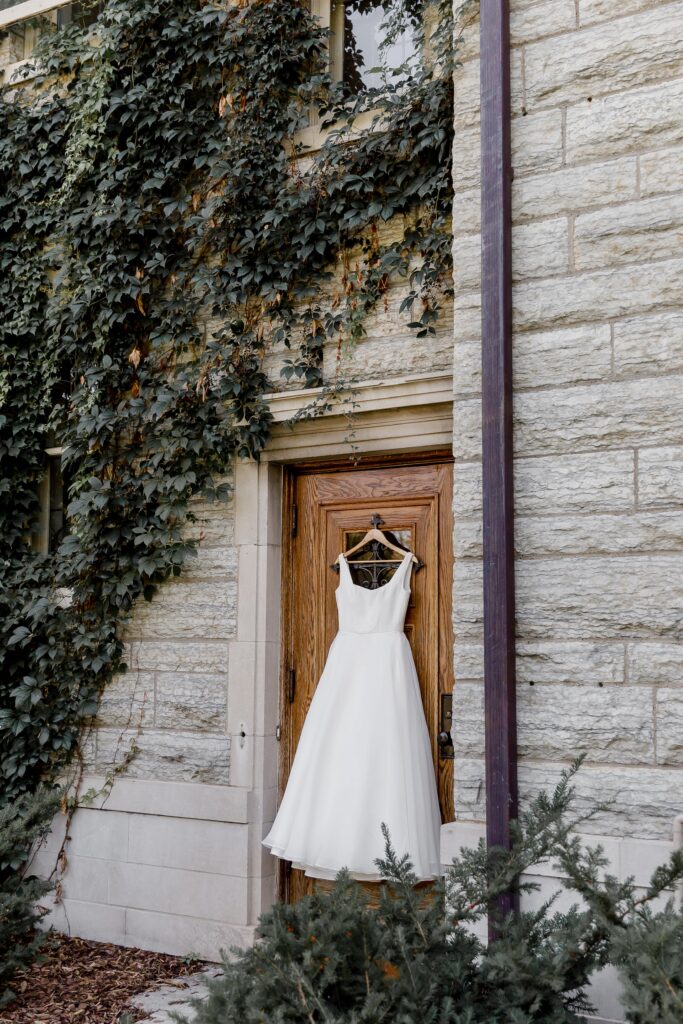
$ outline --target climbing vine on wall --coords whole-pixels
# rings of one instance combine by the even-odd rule
[[[282,376],[302,386],[320,386],[323,348],[362,338],[364,320],[384,299],[389,283],[402,275],[409,285],[401,312],[419,336],[432,333],[450,280],[450,187],[452,130],[452,20],[447,0],[396,0],[386,31],[421,30],[420,60],[359,95],[327,72],[327,37],[302,0],[255,0],[237,3],[200,0],[108,0],[93,29],[71,27],[42,42],[36,61],[41,74],[23,87],[5,87],[0,97],[0,655],[0,778],[4,800],[63,770],[104,685],[123,666],[122,624],[138,598],[150,599],[165,579],[178,574],[195,547],[185,531],[193,494],[219,495],[215,482],[235,458],[257,458],[268,438],[271,421],[264,359],[275,350],[285,353]],[[55,552],[40,556],[26,543],[39,515],[38,491],[48,446],[62,445],[69,481],[69,533]],[[328,134],[319,152],[299,160],[296,139],[314,115]],[[361,117],[376,119],[372,130],[356,130]],[[380,231],[390,221],[401,226],[394,234]],[[368,0],[353,0],[349,10],[363,10]]]

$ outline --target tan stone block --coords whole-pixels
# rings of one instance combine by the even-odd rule
[[[644,154],[639,157],[641,195],[648,196],[662,193],[679,192],[683,187],[683,147],[677,147],[673,149]]]
[[[514,318],[516,331],[538,329],[625,317],[657,310],[680,308],[683,303],[683,260],[663,260],[653,265],[625,266],[584,273],[558,280],[526,282],[516,285],[514,292]]]
[[[585,766],[576,776],[574,810],[578,815],[593,812],[591,819],[581,824],[578,831],[588,834],[626,836],[630,839],[671,839],[672,818],[680,812],[683,770],[602,765],[597,767]],[[562,766],[550,763],[533,764],[521,763],[519,769],[520,790],[522,806],[543,789],[547,790],[558,781]],[[471,768],[468,773],[470,779],[474,773]]]
[[[516,176],[539,173],[559,168],[562,163],[562,118],[560,110],[551,110],[512,118],[512,160]]]
[[[666,643],[637,643],[628,645],[628,677],[630,682],[641,685],[671,686],[683,686],[683,644],[674,642]]]
[[[458,402],[454,408],[454,454],[456,459],[468,461],[479,457],[481,452],[481,402],[477,400],[463,400]]]
[[[614,0],[579,0],[579,20],[581,25],[585,25],[615,19],[615,14],[626,15],[657,8],[668,4],[670,0],[620,0],[618,9],[615,9]]]
[[[128,860],[133,863],[183,869],[221,875],[232,875],[246,878],[248,874],[248,826],[238,824],[167,817],[160,815],[136,815],[130,815]]]
[[[237,587],[235,578],[229,582],[192,582],[182,580],[164,584],[152,602],[139,602],[126,629],[126,637],[131,640],[228,639],[235,635],[237,614]]]
[[[576,27],[576,9],[574,0],[543,0],[539,3],[532,0],[512,0],[510,7],[511,21],[511,37],[513,45],[521,45],[547,36],[570,31]]]
[[[607,378],[611,371],[612,348],[610,326],[597,324],[558,331],[518,333],[513,338],[514,358],[513,362],[514,386],[518,389],[542,387],[601,380]]]
[[[100,726],[115,726],[134,727],[142,723],[152,723],[154,716],[155,695],[154,674],[131,671],[130,672],[117,674],[106,686],[100,698],[96,722]]]
[[[535,760],[570,760],[585,752],[590,761],[623,764],[654,764],[654,722],[651,693],[647,688],[622,686],[606,688],[557,684],[548,685],[519,685],[517,696],[518,750],[520,758]],[[478,758],[484,756],[484,690],[480,683],[456,685],[453,720],[457,723],[456,738],[459,755],[466,758]]]
[[[104,774],[108,772],[117,764],[121,764],[135,742],[138,750],[126,768],[126,776],[131,779],[144,779],[166,781],[193,781],[227,785],[229,781],[230,741],[228,737],[213,736],[199,733],[146,730],[138,735],[132,731],[111,730],[99,729],[97,735],[96,770]]]
[[[621,451],[608,453],[553,456],[526,459],[520,458],[515,461],[515,508],[517,515],[577,513],[631,511],[634,506],[634,457],[632,452]],[[454,505],[456,516],[456,534],[462,517],[481,517],[481,467],[478,463],[456,464],[454,482]]]
[[[683,556],[677,554],[641,556],[567,557],[559,559],[522,560],[517,563],[517,624],[519,640],[543,640],[559,635],[570,640],[582,640],[588,637],[612,641],[618,639],[683,640]]]
[[[683,371],[683,312],[676,311],[670,313],[641,317],[634,317],[614,324],[614,349],[615,371],[622,375]]]
[[[183,568],[182,577],[183,581],[197,581],[217,579],[222,580],[228,580],[235,579],[237,571],[237,550],[233,547],[206,547],[201,543],[198,550],[197,557],[188,559]]]
[[[227,671],[228,659],[228,642],[209,640],[198,642],[185,642],[181,640],[174,642],[153,641],[133,642],[127,646],[126,660],[130,670],[185,672],[220,672]]]
[[[454,596],[454,627],[457,643],[464,639],[478,638],[481,632],[483,620],[483,567],[481,562],[469,561],[460,561],[455,563]]]
[[[178,728],[225,733],[227,723],[228,674],[209,674],[157,673],[155,725],[159,728]]]
[[[611,515],[542,518],[520,516],[516,521],[515,540],[517,553],[525,557],[594,554],[616,554],[683,551],[683,512],[659,512],[615,516]],[[480,552],[475,549],[469,553],[476,557]]]
[[[636,199],[637,177],[636,157],[626,157],[620,159],[577,167],[565,167],[551,173],[518,179],[513,184],[513,216],[515,220],[554,216],[561,213],[571,213],[578,210]],[[465,217],[472,219],[472,212],[465,208]]]
[[[453,200],[453,230],[455,238],[454,245],[454,252],[460,244],[458,236],[464,234],[472,233],[479,234],[481,225],[481,192],[479,188],[473,188],[458,192],[455,192]]]
[[[456,294],[454,306],[454,336],[456,341],[477,339],[481,339],[481,292],[477,291],[465,294]]]
[[[683,447],[669,447],[667,448],[645,448],[640,451],[638,457],[638,495],[639,505],[644,508],[651,508],[673,506],[683,504]]]
[[[683,140],[683,119],[679,116],[683,97],[683,81],[679,80],[605,96],[567,109],[566,140],[567,161],[571,163],[606,159],[641,150],[669,146]]]
[[[663,688],[656,692],[657,757],[657,763],[663,765],[670,765],[683,766],[683,689]]]
[[[654,260],[678,255],[683,244],[683,194],[642,200],[581,215],[576,218],[574,233],[574,262],[577,270],[589,270],[629,262]]]
[[[455,87],[457,99],[454,109],[454,123],[457,128],[471,127],[479,123],[480,105],[480,63],[478,59],[468,61],[455,71]]]
[[[674,3],[662,8],[600,24],[587,30],[529,44],[525,49],[525,76],[528,108],[576,102],[604,94],[638,87],[658,80],[677,78],[683,69],[683,3]]]
[[[566,273],[569,268],[569,247],[568,224],[566,218],[557,218],[533,223],[513,228],[513,280],[520,281]]]
[[[245,948],[252,945],[255,937],[254,927],[210,921],[200,917],[185,916],[129,908],[126,912],[126,945],[176,955],[185,956],[191,953],[203,959],[220,962],[221,952],[235,946]]]
[[[633,445],[652,443],[655,439],[663,443],[683,442],[682,377],[672,376],[658,379],[656,388],[649,379],[590,385],[549,391],[518,393],[515,406],[516,444],[518,453],[526,455],[608,448],[622,448]]]
[[[247,924],[247,892],[243,879],[235,876],[212,874],[200,871],[167,868],[142,864],[127,864],[118,863],[110,865],[109,882],[111,903],[130,908],[205,918],[205,920],[239,924]]]
[[[519,684],[548,683],[611,684],[624,683],[625,649],[623,644],[616,643],[566,642],[552,642],[542,641],[534,643],[521,642],[517,644],[517,680]]]

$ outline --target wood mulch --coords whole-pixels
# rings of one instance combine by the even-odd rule
[[[130,1022],[144,1019],[142,1011],[130,1010],[129,1001],[134,996],[178,978],[191,975],[205,968],[206,964],[157,953],[63,936],[54,936],[54,940],[44,950],[42,961],[14,978],[11,988],[17,994],[17,999],[7,1007],[0,1009],[0,1024],[118,1024],[121,1014],[128,1013]]]

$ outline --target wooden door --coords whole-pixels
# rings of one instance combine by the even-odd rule
[[[443,822],[453,820],[453,760],[442,733],[450,731],[448,698],[453,691],[451,594],[452,584],[452,463],[445,460],[412,464],[376,464],[373,468],[302,469],[291,472],[285,490],[285,551],[283,580],[284,604],[283,689],[282,698],[280,795],[284,791],[300,733],[338,625],[335,592],[340,577],[331,567],[339,553],[358,541],[370,526],[373,514],[381,516],[383,530],[392,532],[402,545],[414,551],[424,565],[412,575],[412,594],[405,627],[415,661],[430,735]],[[312,881],[286,864],[281,881],[281,897],[293,901],[311,889]],[[356,582],[363,584],[362,567],[355,568]]]

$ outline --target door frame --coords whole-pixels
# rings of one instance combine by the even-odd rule
[[[278,807],[283,796],[288,744],[285,723],[287,719],[290,657],[292,641],[292,610],[293,588],[284,582],[293,579],[294,535],[294,498],[297,478],[302,475],[326,472],[347,472],[357,470],[383,469],[455,462],[452,448],[437,447],[431,450],[408,451],[403,453],[371,454],[358,457],[341,456],[319,459],[310,459],[283,465],[282,494],[282,524],[280,622],[280,673],[278,701],[280,729],[277,771],[277,801]],[[289,899],[289,870],[284,861],[277,859],[277,883],[278,899],[283,902]],[[451,634],[451,649],[454,645],[454,636]],[[451,546],[451,556],[454,560],[454,550]]]

